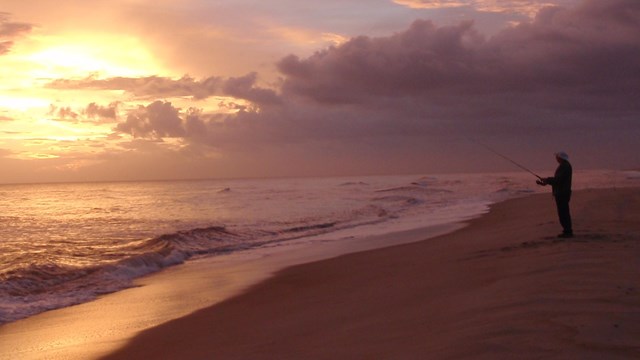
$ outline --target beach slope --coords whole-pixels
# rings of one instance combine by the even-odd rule
[[[496,204],[488,214],[471,222],[470,226],[450,234],[421,242],[342,256],[333,259],[291,267],[242,294],[216,305],[143,332],[105,359],[386,359],[464,358],[485,359],[509,358],[618,359],[640,357],[640,188],[576,191],[571,203],[576,233],[575,239],[561,240],[554,236],[560,231],[551,195],[537,195]]]

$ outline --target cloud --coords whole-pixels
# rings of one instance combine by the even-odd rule
[[[55,116],[56,120],[60,121],[73,122],[73,123],[77,122],[80,114],[72,110],[70,106],[64,107],[59,107],[54,105],[50,105],[48,116]]]
[[[153,76],[136,78],[132,77],[116,77],[104,79],[97,79],[93,76],[78,80],[72,79],[57,79],[49,83],[46,87],[63,90],[83,89],[112,90],[122,90],[132,94],[137,98],[144,99],[164,97],[180,97],[189,96],[196,100],[205,99],[212,96],[229,96],[250,101],[259,105],[274,104],[279,102],[278,96],[274,90],[257,87],[257,73],[253,72],[245,76],[225,78],[213,76],[200,80],[187,76],[177,79],[173,79],[165,77]]]
[[[477,0],[473,2],[472,6],[479,11],[487,12],[508,13],[517,13],[529,16],[535,16],[537,12],[546,7],[557,5],[563,1],[553,0],[546,1],[536,0]]]
[[[407,31],[385,38],[358,37],[340,46],[321,51],[306,59],[290,56],[280,61],[277,67],[286,77],[282,92],[287,95],[298,95],[323,103],[352,103],[375,102],[380,98],[396,98],[408,96],[420,99],[425,110],[433,110],[441,105],[478,102],[498,109],[506,109],[510,105],[502,103],[488,104],[489,96],[506,96],[525,108],[587,106],[593,109],[610,110],[620,109],[637,110],[637,101],[630,101],[637,94],[640,63],[636,61],[640,56],[640,2],[629,0],[618,0],[609,2],[587,1],[580,7],[570,10],[557,7],[543,9],[533,21],[503,31],[486,40],[469,21],[455,26],[438,27],[429,21],[420,20],[413,23]],[[452,115],[460,114],[453,105],[448,112]]]
[[[222,83],[222,79],[218,77],[210,77],[199,81],[187,76],[181,78],[176,80],[170,78],[157,76],[139,77],[116,77],[104,79],[98,79],[93,76],[90,76],[84,79],[57,79],[48,84],[47,87],[55,89],[87,89],[110,90],[123,90],[137,97],[142,98],[172,97],[183,96],[191,96],[197,99],[203,99],[220,92]]]
[[[479,12],[500,13],[510,13],[526,15],[532,17],[544,7],[558,5],[559,2],[568,2],[565,0],[551,0],[547,1],[533,0],[441,0],[437,1],[429,0],[393,0],[394,3],[414,9],[434,9],[457,8],[465,7],[474,9]]]
[[[83,108],[75,109],[70,106],[58,106],[54,104],[50,105],[47,115],[53,117],[52,120],[63,122],[75,123],[76,124],[81,122],[85,123],[104,124],[114,123],[118,121],[118,110],[119,102],[114,102],[104,106],[103,106],[93,102]]]
[[[393,2],[410,8],[417,9],[435,9],[453,7],[461,7],[470,5],[468,1],[452,0],[430,1],[432,0],[393,0]]]
[[[429,21],[418,20],[404,31],[385,37],[356,37],[341,45],[322,50],[306,58],[293,55],[282,58],[277,65],[284,81],[278,91],[257,92],[255,73],[222,81],[219,90],[230,95],[262,103],[277,102],[278,106],[242,109],[234,114],[211,116],[191,109],[181,110],[166,102],[156,102],[138,109],[116,127],[118,131],[145,139],[177,138],[193,148],[210,148],[221,154],[230,168],[236,163],[262,170],[262,175],[276,171],[280,174],[317,174],[440,171],[485,169],[476,148],[464,136],[479,136],[500,142],[499,148],[535,165],[535,159],[546,159],[522,144],[533,144],[550,152],[562,147],[584,159],[584,166],[599,164],[614,165],[598,150],[615,144],[621,161],[633,161],[639,127],[640,105],[637,101],[640,89],[640,2],[633,0],[588,0],[573,8],[552,7],[543,9],[530,21],[505,29],[490,38],[481,34],[470,21],[451,26],[438,26]]]
[[[376,95],[393,97],[424,93],[443,87],[451,87],[462,82],[466,84],[474,79],[467,78],[471,71],[474,49],[484,44],[484,39],[474,29],[471,22],[465,22],[457,26],[437,28],[432,22],[420,20],[413,23],[408,30],[390,37],[382,38],[357,37],[339,47],[330,48],[303,60],[292,54],[279,62],[278,69],[286,76],[283,91],[309,97],[321,102],[352,102],[362,98]]]
[[[126,121],[117,125],[116,130],[132,135],[135,138],[139,137],[144,138],[183,137],[185,133],[183,122],[179,115],[179,109],[173,107],[170,102],[156,101],[147,106],[141,106],[136,110],[128,114]]]
[[[33,27],[33,24],[14,22],[9,22],[10,14],[4,12],[0,12],[0,55],[8,53],[14,44],[14,40],[18,38],[31,31]]]
[[[232,78],[227,80],[222,88],[223,94],[237,98],[244,99],[257,104],[263,105],[280,103],[280,100],[276,92],[270,89],[259,88],[255,86],[257,78],[257,73],[254,72],[242,77]]]
[[[117,102],[112,103],[107,106],[101,106],[92,101],[86,108],[84,112],[88,118],[101,120],[107,122],[111,122],[117,120],[117,110],[119,103]]]

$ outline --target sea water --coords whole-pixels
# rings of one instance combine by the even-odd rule
[[[0,325],[48,310],[89,301],[101,295],[130,287],[134,279],[195,258],[210,257],[264,247],[285,247],[299,239],[330,238],[336,241],[349,241],[355,238],[463,221],[487,211],[489,204],[513,197],[550,190],[535,185],[533,177],[526,173],[466,174],[417,176],[379,176],[340,178],[306,178],[95,183],[0,185]],[[638,185],[640,179],[637,172],[589,171],[574,175],[574,188]]]

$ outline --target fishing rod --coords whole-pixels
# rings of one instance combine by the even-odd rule
[[[502,154],[485,144],[478,141],[474,139],[469,138],[469,140],[478,144],[495,154],[501,157],[510,162],[521,169],[526,171],[535,176],[542,181],[544,181],[544,179],[529,169],[520,164],[508,157]]]

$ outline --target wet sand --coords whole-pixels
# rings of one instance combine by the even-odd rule
[[[640,358],[640,188],[627,189],[585,190],[574,193],[571,205],[576,237],[564,241],[555,237],[560,231],[551,194],[535,195],[498,204],[487,214],[470,222],[470,226],[450,234],[420,242],[361,252],[287,268],[238,295],[207,308],[144,331],[105,359],[290,359],[499,359],[503,358],[614,359]]]

